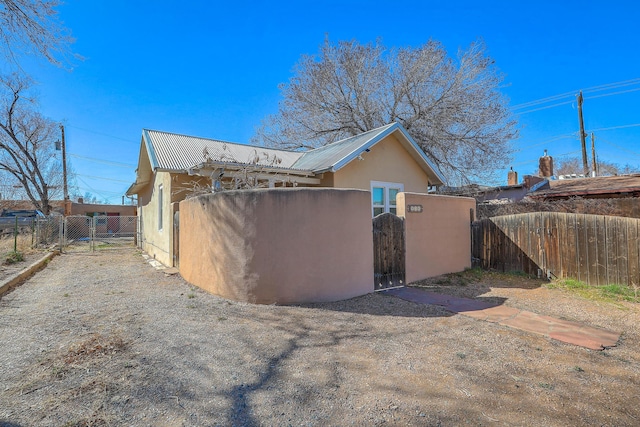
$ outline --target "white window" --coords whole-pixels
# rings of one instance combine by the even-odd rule
[[[163,227],[163,185],[161,184],[158,188],[158,230],[162,231]]]
[[[404,191],[404,186],[400,183],[394,183],[371,181],[372,205],[372,214],[374,217],[385,212],[389,212],[393,214],[397,214],[396,199],[398,193]]]

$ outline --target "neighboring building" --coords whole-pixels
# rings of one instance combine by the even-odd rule
[[[603,177],[589,177],[571,178],[561,177],[561,179],[549,181],[547,185],[531,193],[529,196],[535,199],[547,201],[567,199],[577,197],[593,199],[594,198],[636,198],[640,197],[640,174],[613,176]]]
[[[68,216],[73,215],[85,215],[92,216],[96,215],[113,216],[137,216],[137,206],[133,205],[92,204],[87,204],[83,203],[82,198],[78,198],[78,202],[59,200],[50,201],[51,210],[51,214]],[[35,209],[34,205],[31,201],[23,200],[0,200],[0,211],[2,208],[13,209]]]
[[[523,181],[519,184],[514,184],[502,186],[481,186],[476,184],[472,184],[467,186],[454,188],[444,188],[438,192],[441,194],[450,195],[471,197],[475,198],[478,203],[509,203],[521,201],[531,193],[546,186],[549,181],[548,179],[530,175],[525,175]]]
[[[444,179],[435,166],[401,125],[394,123],[307,152],[287,151],[143,129],[136,181],[127,191],[127,195],[137,195],[142,236],[141,247],[159,261],[170,266],[174,265],[174,218],[180,201],[200,188],[245,188],[258,186],[271,187],[321,187],[362,189],[372,192],[371,210],[373,216],[385,212],[395,213],[397,192],[427,193],[431,187],[443,185]]]

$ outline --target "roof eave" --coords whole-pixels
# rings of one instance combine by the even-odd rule
[[[145,145],[149,159],[152,171],[156,171],[159,167],[159,165],[155,151],[152,144],[150,136],[147,129],[143,129],[142,134],[142,140]]]
[[[212,161],[207,163],[200,163],[191,167],[186,170],[178,171],[193,174],[193,171],[197,169],[203,169],[209,167],[223,168],[227,167],[233,169],[241,169],[247,167],[254,167],[264,173],[283,174],[307,177],[312,177],[316,175],[314,171],[276,167],[265,165],[250,165],[242,163]],[[173,172],[179,172],[174,170]]]
[[[138,194],[140,190],[150,183],[148,182],[150,181],[144,181],[140,182],[135,182],[126,190],[125,194],[128,196],[132,196]]]

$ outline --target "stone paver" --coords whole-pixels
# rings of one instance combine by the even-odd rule
[[[600,350],[616,346],[620,337],[620,333],[592,327],[580,323],[560,319],[489,302],[434,293],[415,288],[406,287],[382,291],[386,294],[417,303],[437,305],[441,306],[449,311],[477,319],[496,323],[517,329],[542,335],[563,342],[595,350]]]

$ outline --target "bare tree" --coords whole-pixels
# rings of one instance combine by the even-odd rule
[[[615,163],[599,160],[598,161],[598,176],[613,176],[636,173],[640,173],[640,168],[628,164],[624,166]],[[569,175],[574,174],[579,175],[584,173],[582,160],[577,157],[566,157],[558,160],[555,172],[556,175]]]
[[[56,8],[60,4],[60,0],[0,0],[0,52],[10,63],[18,64],[17,57],[19,52],[39,55],[47,59],[50,63],[60,66],[70,58],[70,44],[74,42],[69,31],[62,25],[58,19]]]
[[[50,209],[49,202],[52,197],[61,193],[62,181],[61,165],[55,154],[55,142],[58,136],[58,125],[35,110],[35,101],[28,97],[27,93],[32,83],[29,79],[15,75],[0,78],[0,171],[10,175],[20,186],[23,193],[43,213],[48,214]]]
[[[280,86],[283,97],[277,114],[267,117],[253,138],[253,142],[290,149],[313,148],[393,122],[401,123],[450,180],[493,179],[493,170],[507,166],[512,152],[510,141],[517,136],[516,124],[508,107],[508,101],[500,91],[503,78],[494,65],[494,61],[485,54],[485,48],[482,42],[473,43],[466,51],[460,51],[457,60],[450,58],[440,42],[430,41],[417,48],[398,48],[388,49],[380,43],[362,45],[355,41],[341,42],[335,44],[325,41],[317,55],[304,55],[294,68],[294,75],[288,83]]]

